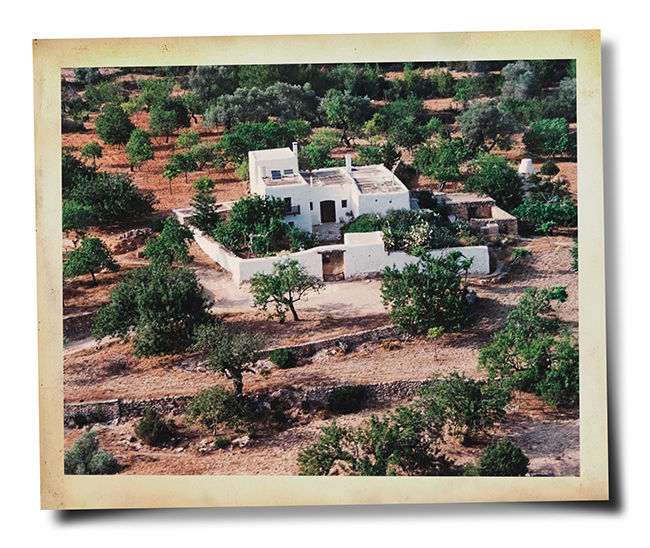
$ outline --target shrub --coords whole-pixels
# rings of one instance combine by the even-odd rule
[[[577,205],[567,197],[558,198],[556,195],[547,200],[534,197],[528,197],[516,208],[511,212],[516,216],[532,225],[542,232],[548,232],[544,228],[544,224],[552,223],[552,226],[556,226],[573,227],[577,226],[578,219]]]
[[[561,154],[574,152],[574,146],[569,134],[569,126],[567,120],[563,118],[556,118],[552,119],[545,119],[530,123],[530,128],[524,133],[523,142],[528,152],[535,155],[550,156],[554,157]]]
[[[87,431],[81,435],[72,448],[64,453],[64,473],[75,475],[100,475],[113,474],[118,472],[120,468],[118,463],[113,455],[99,448],[99,444],[96,438],[96,433],[92,431]]]
[[[136,424],[134,428],[135,433],[138,438],[147,445],[158,446],[163,445],[168,442],[172,435],[171,421],[165,421],[152,407],[148,407],[145,411],[144,416]]]
[[[349,232],[351,233],[372,232],[381,230],[383,225],[383,218],[378,214],[362,214],[351,221],[347,226],[341,230],[345,233]]]
[[[421,414],[411,408],[399,407],[393,412],[386,413],[382,418],[375,415],[355,429],[338,426],[335,421],[323,429],[319,440],[300,453],[298,460],[301,475],[329,475],[333,473],[348,475],[374,476],[415,475],[440,475],[449,469],[449,463],[440,453],[437,434],[429,428]]]
[[[335,389],[328,397],[326,405],[327,410],[336,414],[347,414],[356,412],[362,409],[365,403],[367,396],[365,387],[361,386],[348,386]]]
[[[248,405],[233,392],[218,386],[198,391],[186,408],[185,413],[190,423],[198,423],[210,431],[216,436],[217,430],[220,425],[230,428],[250,427],[252,414]]]
[[[193,240],[193,233],[189,228],[183,225],[174,216],[169,216],[164,221],[162,230],[158,237],[154,239],[148,239],[143,253],[144,257],[150,258],[152,263],[170,265],[176,262],[184,264],[188,264],[193,261],[193,256],[189,252],[189,245]]]
[[[287,231],[287,237],[289,240],[291,252],[295,252],[313,247],[315,243],[312,233],[303,230],[295,226],[291,226]]]
[[[65,278],[72,278],[84,274],[91,274],[94,285],[98,285],[96,280],[95,273],[102,269],[106,269],[114,272],[118,270],[119,266],[113,257],[110,251],[104,243],[98,238],[87,237],[82,240],[80,247],[73,250],[68,253],[63,264],[63,274]]]
[[[93,323],[92,332],[93,336],[98,339],[109,335],[127,338],[133,327],[133,342],[135,354],[143,356],[165,354],[184,349],[192,342],[192,337],[195,327],[208,321],[210,317],[207,311],[210,303],[205,299],[202,289],[194,273],[186,269],[180,269],[158,264],[132,270],[110,295],[108,304],[98,310]]]
[[[498,442],[488,445],[472,467],[470,465],[466,471],[466,475],[477,476],[492,476],[501,477],[524,476],[528,473],[529,460],[525,455],[522,450],[507,439],[503,439]]]
[[[229,447],[231,442],[228,438],[221,437],[217,437],[214,442],[214,447],[217,449],[225,449]]]
[[[62,230],[66,232],[75,229],[83,229],[96,223],[96,216],[92,207],[80,204],[73,200],[63,200],[62,205]]]
[[[553,176],[559,173],[560,169],[552,160],[545,161],[540,170],[540,174],[547,176]]]
[[[95,407],[89,411],[86,416],[87,422],[91,424],[96,423],[102,423],[108,421],[108,416],[104,409],[100,407]]]
[[[527,289],[519,301],[515,309],[509,313],[504,327],[492,336],[491,343],[482,349],[479,356],[479,366],[487,371],[490,379],[497,380],[505,387],[518,389],[540,395],[547,403],[555,406],[559,404],[576,405],[579,394],[579,352],[578,345],[562,325],[552,304],[555,301],[564,302],[567,298],[566,288],[561,287],[546,289]]]
[[[389,313],[392,320],[401,327],[413,333],[425,333],[432,327],[444,327],[446,331],[455,331],[461,328],[466,319],[467,302],[464,288],[461,284],[461,274],[469,269],[472,261],[462,258],[461,252],[452,252],[441,258],[434,258],[427,255],[423,256],[417,264],[410,264],[401,269],[394,267],[385,269],[382,284],[382,301],[385,307],[390,308]]]
[[[120,173],[97,172],[90,175],[74,177],[75,183],[67,193],[69,199],[83,206],[92,208],[96,222],[102,223],[121,221],[152,213],[155,200],[153,194],[140,192],[137,188],[128,174]]]
[[[269,360],[273,363],[280,369],[286,369],[294,367],[296,365],[295,356],[291,349],[285,348],[279,348],[270,352]]]
[[[426,420],[435,425],[440,430],[446,425],[453,436],[462,436],[465,443],[474,439],[492,426],[505,415],[505,407],[509,401],[510,397],[509,391],[494,384],[473,380],[454,373],[447,378],[434,380],[421,388],[419,403],[422,407]]]

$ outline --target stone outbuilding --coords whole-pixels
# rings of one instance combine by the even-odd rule
[[[460,220],[468,221],[471,225],[487,234],[518,234],[518,227],[517,218],[496,205],[494,199],[488,196],[481,196],[475,193],[433,193],[439,202],[446,203],[452,210],[451,221]]]

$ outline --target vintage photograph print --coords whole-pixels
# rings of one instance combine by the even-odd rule
[[[60,134],[48,144],[60,173],[59,202],[52,210],[61,235],[47,285],[57,286],[58,363],[40,363],[60,384],[53,407],[59,440],[57,483],[84,488],[85,495],[52,495],[51,506],[110,507],[116,504],[87,497],[117,476],[158,484],[159,499],[146,501],[134,489],[125,506],[395,502],[389,493],[368,499],[384,476],[431,480],[407,502],[443,500],[536,500],[607,497],[604,361],[604,276],[596,261],[590,314],[603,324],[583,345],[583,269],[590,270],[581,253],[602,254],[602,179],[583,180],[583,162],[602,178],[601,151],[582,136],[600,131],[599,116],[586,128],[580,114],[582,50],[551,58],[511,51],[498,57],[486,46],[484,56],[459,49],[456,58],[430,51],[427,57],[354,58],[336,60],[308,51],[303,62],[240,62],[215,54],[212,62],[159,62],[144,53],[138,62],[90,64],[60,62],[58,73]],[[230,479],[202,503],[175,497],[163,479],[191,480],[191,476]],[[264,491],[254,477],[316,481],[325,492],[302,501],[276,481]],[[599,41],[585,31],[576,33],[597,63],[595,109],[600,110]],[[585,463],[583,427],[591,415],[598,453]],[[238,481],[262,494],[233,502],[224,487],[244,493]],[[351,476],[373,478],[365,495],[362,484],[340,484]],[[594,191],[596,208],[585,213],[582,195]],[[441,497],[434,481],[463,487]],[[265,39],[251,39],[251,52],[258,51]],[[313,50],[317,40],[300,37]]]

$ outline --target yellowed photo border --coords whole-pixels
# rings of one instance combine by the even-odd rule
[[[332,35],[42,40],[33,40],[34,73],[39,375],[41,474],[41,507],[45,509],[376,504],[456,502],[607,500],[608,492],[603,184],[600,32],[594,30],[562,31]],[[410,477],[388,478],[355,477],[207,476],[64,476],[62,318],[60,69],[66,67],[103,67],[234,64],[495,60],[519,59],[577,59],[578,113],[579,310],[580,372],[580,476],[564,478]]]

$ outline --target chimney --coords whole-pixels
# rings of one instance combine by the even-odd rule
[[[345,164],[346,170],[350,175],[352,171],[352,159],[350,154],[346,154],[345,157]]]
[[[293,142],[292,144],[292,148],[294,156],[297,158],[298,158],[298,144],[297,142]]]

